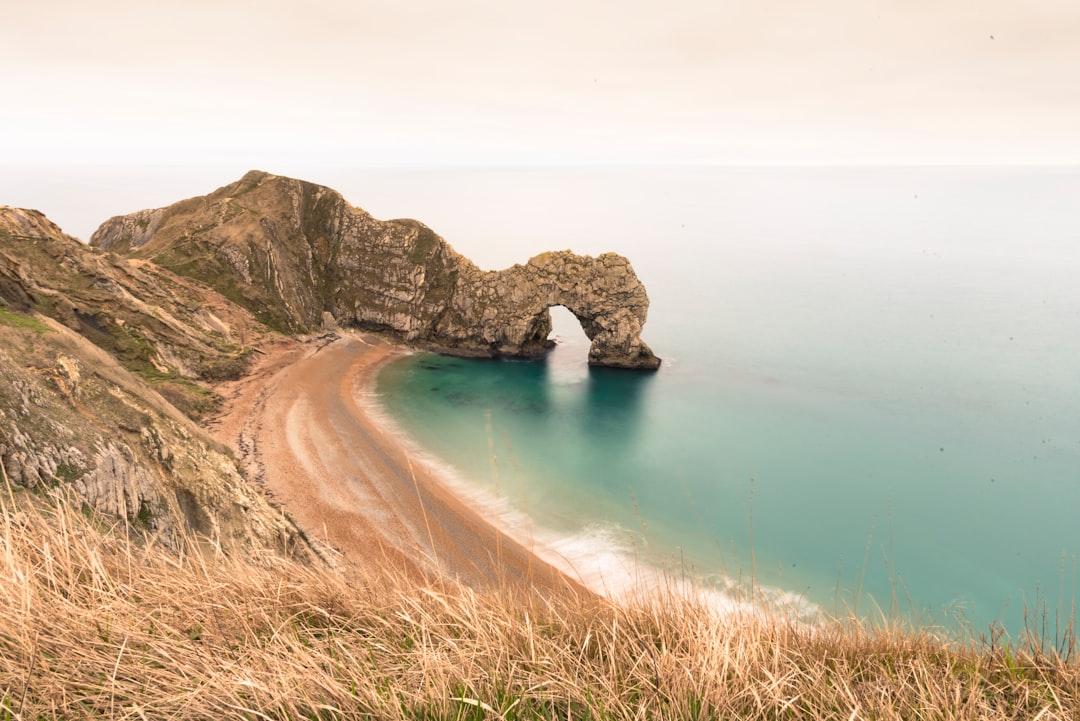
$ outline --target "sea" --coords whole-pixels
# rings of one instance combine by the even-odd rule
[[[749,167],[627,165],[596,167],[330,167],[297,171],[264,168],[329,185],[378,218],[419,218],[484,269],[504,268],[545,250],[568,249],[593,256],[610,250],[628,257],[652,300],[643,337],[664,363],[654,374],[587,367],[588,340],[569,311],[553,307],[555,349],[544,361],[468,360],[417,352],[386,366],[377,378],[375,399],[384,415],[493,519],[599,589],[620,594],[644,578],[674,579],[737,601],[778,603],[808,618],[821,614],[905,622],[970,637],[1033,634],[1058,644],[1076,617],[1080,500],[1080,166]],[[150,184],[107,172],[104,180],[71,185],[71,197],[88,206],[99,195]],[[186,195],[169,197],[114,209],[115,214],[167,203]],[[203,194],[242,175],[239,171],[185,194]]]
[[[818,613],[913,623],[967,636],[1032,633],[1060,642],[1076,615],[1080,498],[1080,167],[611,167],[601,168],[464,169],[387,174],[399,195],[440,196],[429,225],[484,268],[504,267],[545,249],[620,253],[630,258],[652,301],[643,337],[664,361],[657,373],[588,368],[586,336],[568,310],[553,307],[555,349],[544,361],[466,360],[419,352],[384,368],[377,381],[378,401],[396,424],[449,473],[483,495],[511,529],[560,555],[585,578],[618,593],[644,568],[741,598],[772,597],[810,617]]]

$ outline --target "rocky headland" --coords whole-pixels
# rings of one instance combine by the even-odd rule
[[[654,370],[661,362],[641,339],[650,300],[627,259],[610,252],[595,258],[564,251],[545,253],[502,271],[482,271],[426,226],[414,220],[378,221],[327,187],[252,170],[240,180],[201,197],[109,219],[91,236],[91,246],[133,258],[147,259],[178,274],[200,279],[250,311],[272,328],[286,333],[309,332],[334,324],[390,333],[409,344],[451,354],[481,357],[537,357],[550,348],[550,306],[563,305],[577,317],[591,342],[589,361],[591,365]]]
[[[61,487],[88,508],[121,521],[126,530],[179,549],[192,536],[228,552],[285,554],[315,563],[336,563],[335,547],[362,548],[375,533],[310,536],[324,510],[307,514],[299,524],[275,496],[313,497],[320,491],[285,487],[303,466],[306,481],[331,478],[324,468],[315,470],[295,434],[276,436],[258,430],[275,427],[274,408],[294,408],[290,395],[277,402],[269,389],[291,363],[304,362],[350,327],[396,343],[469,357],[539,357],[551,347],[549,306],[562,305],[573,311],[591,341],[590,364],[653,370],[660,362],[640,338],[649,300],[627,259],[611,253],[591,258],[564,251],[545,253],[502,271],[482,271],[422,223],[410,220],[381,221],[348,204],[337,192],[318,185],[255,171],[209,195],[106,220],[87,244],[69,236],[38,211],[0,206],[0,467],[4,482],[33,491]],[[407,506],[386,500],[400,519],[398,539],[419,536]],[[495,570],[469,561],[458,564],[458,577],[493,578]],[[480,524],[469,522],[457,542],[483,545]],[[382,545],[403,560],[410,554],[403,540]],[[383,475],[414,474],[406,458]],[[371,448],[372,458],[388,459],[385,437]],[[275,458],[294,470],[267,467]],[[365,439],[379,432],[369,424]]]

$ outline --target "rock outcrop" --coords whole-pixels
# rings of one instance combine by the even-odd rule
[[[57,487],[98,512],[115,517],[134,533],[144,533],[169,546],[180,547],[185,537],[196,536],[230,552],[262,554],[268,550],[314,561],[319,555],[296,525],[243,477],[233,456],[191,420],[199,401],[216,397],[209,381],[243,372],[247,358],[238,336],[246,329],[254,336],[268,334],[249,314],[212,290],[147,264],[98,253],[68,236],[37,211],[0,207],[0,482],[32,490]]]
[[[660,361],[640,338],[649,303],[645,290],[625,257],[610,252],[595,258],[577,255],[568,250],[541,254],[520,265],[499,271],[469,272],[459,281],[443,315],[426,340],[435,347],[445,345],[450,352],[483,355],[536,356],[550,348],[553,342],[547,339],[552,329],[549,307],[558,305],[567,308],[578,320],[591,343],[588,359],[590,365],[650,369],[658,367]]]
[[[109,353],[129,370],[150,381],[157,391],[192,418],[213,410],[218,402],[210,384],[242,375],[250,362],[253,347],[270,332],[249,313],[199,281],[177,275],[154,264],[91,251],[86,245],[66,235],[38,211],[0,207],[0,300],[16,311],[36,310],[55,319]]]
[[[640,337],[647,316],[648,296],[627,260],[612,253],[593,258],[566,251],[542,254],[524,264],[500,271],[482,271],[426,226],[413,220],[380,221],[347,203],[338,192],[313,184],[252,170],[240,180],[206,196],[110,219],[93,234],[90,244],[100,249],[154,261],[178,274],[203,280],[227,297],[243,305],[269,326],[287,332],[310,332],[331,323],[391,333],[409,343],[447,353],[474,356],[538,356],[550,348],[550,306],[564,305],[578,318],[591,341],[590,364],[654,370],[661,363]]]

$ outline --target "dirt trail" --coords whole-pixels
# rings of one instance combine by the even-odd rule
[[[577,586],[526,548],[493,527],[442,485],[432,470],[411,458],[406,448],[369,416],[358,399],[370,391],[378,367],[407,351],[372,335],[324,335],[307,341],[282,340],[267,348],[251,375],[218,388],[228,398],[224,411],[207,426],[213,436],[235,449],[249,475],[289,511],[308,534],[338,550],[347,565],[388,565],[429,576],[444,572],[474,586],[527,583],[553,588]]]

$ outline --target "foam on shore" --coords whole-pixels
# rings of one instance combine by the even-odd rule
[[[568,534],[537,526],[533,519],[502,497],[471,482],[455,467],[432,454],[420,444],[386,411],[375,388],[376,379],[385,362],[357,384],[353,391],[357,405],[393,443],[398,443],[415,463],[423,465],[442,485],[498,531],[520,544],[536,556],[599,595],[621,601],[654,596],[656,592],[671,593],[705,602],[722,614],[740,613],[779,612],[789,617],[810,620],[820,617],[820,609],[803,595],[776,588],[756,586],[752,588],[732,577],[720,574],[706,578],[668,571],[643,559],[633,543],[633,533],[617,524],[592,524],[577,532]],[[414,353],[403,348],[398,358]]]

